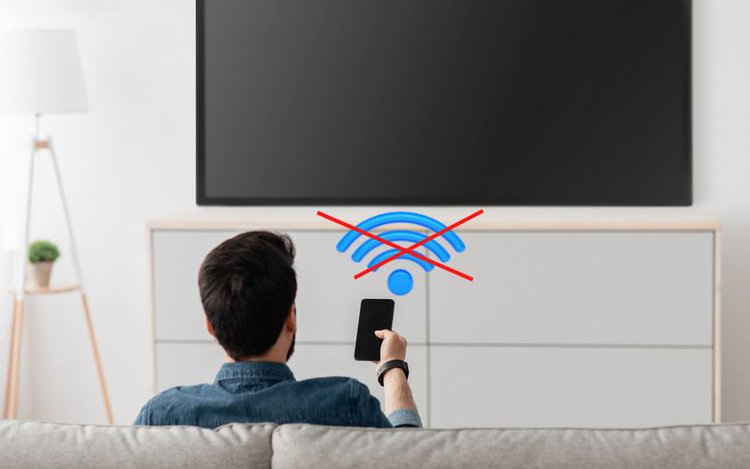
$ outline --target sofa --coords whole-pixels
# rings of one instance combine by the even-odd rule
[[[426,468],[430,467],[563,468],[750,468],[750,424],[700,425],[637,429],[377,429],[320,426],[303,424],[231,424],[212,430],[190,427],[144,427],[59,424],[28,421],[0,421],[0,468],[72,467],[79,468],[117,468],[140,467],[169,468],[297,468],[310,467],[333,468]]]

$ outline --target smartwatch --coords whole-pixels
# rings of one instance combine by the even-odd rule
[[[398,368],[402,369],[407,380],[409,375],[409,370],[408,365],[406,361],[395,359],[397,360],[390,360],[380,365],[376,372],[378,381],[381,386],[385,385],[384,384],[384,377],[385,373],[394,368]]]

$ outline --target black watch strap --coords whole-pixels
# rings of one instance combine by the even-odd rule
[[[408,379],[409,374],[409,370],[408,365],[406,361],[395,359],[397,360],[390,360],[386,362],[379,366],[377,370],[377,378],[380,385],[383,386],[384,384],[384,376],[386,372],[394,368],[401,368],[403,371],[406,378]]]

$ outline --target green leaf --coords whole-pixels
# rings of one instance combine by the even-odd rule
[[[57,246],[52,242],[45,240],[38,240],[30,244],[28,250],[28,259],[30,263],[45,262],[53,262],[59,258],[60,254]]]

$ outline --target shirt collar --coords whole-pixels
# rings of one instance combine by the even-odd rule
[[[274,362],[256,361],[251,362],[234,362],[224,363],[220,369],[215,379],[216,383],[223,380],[237,378],[262,378],[280,381],[295,381],[294,375],[286,364]]]

